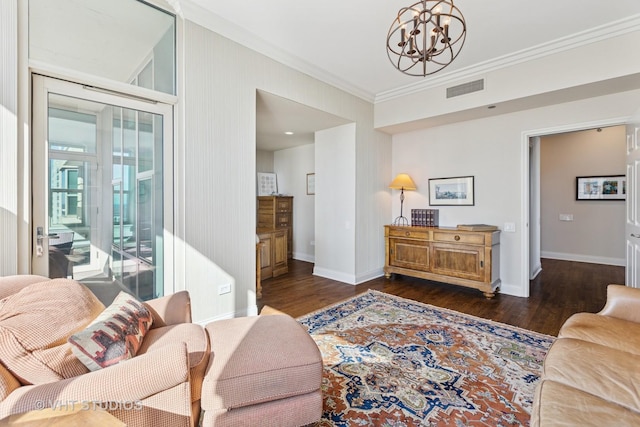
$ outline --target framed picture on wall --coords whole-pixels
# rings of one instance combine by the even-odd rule
[[[576,177],[576,200],[603,200],[607,201],[616,200],[626,200],[626,175],[606,175],[604,176],[586,176]]]
[[[277,177],[275,173],[262,173],[258,172],[257,175],[257,188],[258,196],[267,196],[274,195],[278,193],[277,182]]]
[[[432,206],[474,206],[474,176],[466,176],[464,177],[441,178],[429,179],[429,204]]]

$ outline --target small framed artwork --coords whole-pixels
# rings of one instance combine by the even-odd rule
[[[610,175],[608,176],[588,176],[576,177],[576,200],[626,200],[626,175]]]
[[[309,195],[315,195],[315,173],[308,173],[306,176],[306,194]]]
[[[463,177],[457,177],[429,179],[429,204],[433,206],[474,206],[474,176],[465,176]]]
[[[258,196],[267,196],[274,195],[278,193],[277,182],[277,177],[275,173],[262,173],[258,172],[257,175],[257,184]]]

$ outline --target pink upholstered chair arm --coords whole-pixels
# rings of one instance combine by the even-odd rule
[[[607,287],[607,301],[604,307],[598,314],[626,320],[640,323],[640,289],[632,288],[622,285],[614,285],[612,284]]]
[[[25,287],[35,283],[52,280],[46,277],[37,275],[26,275],[16,275],[6,276],[0,277],[0,299],[5,298],[18,292]]]
[[[110,367],[69,379],[39,385],[23,386],[13,391],[4,401],[0,402],[0,419],[10,415],[53,406],[60,407],[66,405],[70,409],[74,401],[79,405],[90,405],[94,402],[115,402],[125,405],[136,405],[138,401],[157,394],[189,381],[188,355],[185,343],[174,343]],[[165,411],[171,411],[172,402],[167,401]],[[181,406],[183,402],[173,402]]]
[[[173,325],[183,323],[192,323],[190,297],[188,291],[181,291],[174,294],[147,301],[144,303],[150,310],[153,316],[153,322],[152,329],[157,327]]]

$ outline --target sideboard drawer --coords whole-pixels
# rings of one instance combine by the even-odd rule
[[[462,233],[434,231],[433,234],[433,242],[450,242],[483,245],[485,244],[485,235],[481,233],[470,233],[468,232]]]
[[[278,197],[276,203],[276,211],[279,212],[291,212],[292,210],[292,198],[290,197]]]
[[[286,227],[291,225],[291,214],[289,213],[276,213],[276,226],[279,227]]]
[[[423,230],[411,228],[405,228],[399,227],[397,228],[389,228],[388,233],[389,237],[396,237],[409,238],[422,239],[429,240],[429,230]]]

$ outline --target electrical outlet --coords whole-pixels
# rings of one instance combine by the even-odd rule
[[[515,223],[507,222],[509,223],[504,223],[504,225],[503,230],[506,232],[516,232],[516,227]]]
[[[559,214],[559,220],[562,221],[573,221],[573,214]]]
[[[227,284],[223,284],[219,285],[218,289],[219,295],[221,295],[226,294],[231,292],[231,284],[229,283],[225,283]]]

